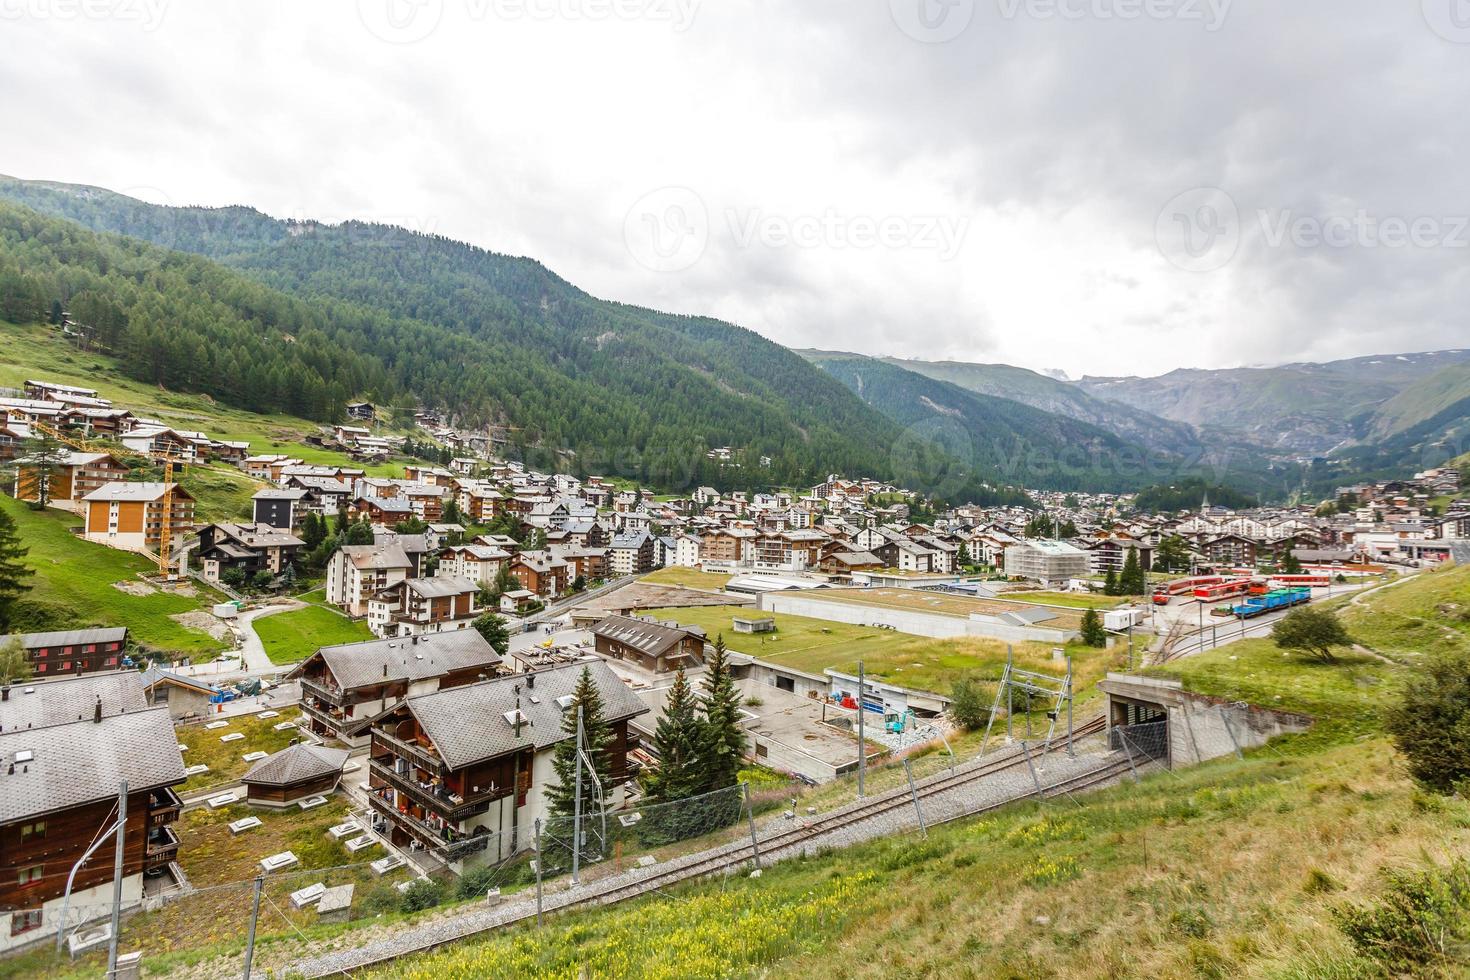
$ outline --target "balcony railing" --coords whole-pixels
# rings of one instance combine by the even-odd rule
[[[343,705],[343,692],[339,689],[334,688],[317,681],[305,678],[301,678],[299,682],[303,693],[309,693],[329,703],[339,706]]]
[[[427,846],[430,854],[436,858],[444,858],[447,852],[452,852],[456,861],[470,854],[485,850],[489,843],[490,835],[470,837],[459,834],[451,829],[447,837],[444,832],[406,812],[400,811],[387,798],[372,792],[369,796],[370,806],[381,813],[392,823],[416,837]]]
[[[154,827],[149,833],[146,843],[145,852],[145,865],[152,867],[171,861],[176,857],[180,842],[178,837],[170,826]]]
[[[423,787],[410,775],[399,773],[392,767],[375,758],[370,760],[370,771],[421,804],[432,809],[449,822],[457,822],[485,811],[493,800],[510,795],[510,787],[497,787],[493,793],[483,793],[465,798],[456,799],[443,787]]]
[[[151,791],[149,805],[149,823],[153,828],[174,822],[181,813],[182,805],[181,799],[171,787],[163,787]]]
[[[423,767],[441,775],[446,771],[447,767],[441,758],[430,749],[412,742],[402,740],[379,729],[374,729],[371,736],[375,741],[380,742],[399,754],[407,756],[410,760]]]

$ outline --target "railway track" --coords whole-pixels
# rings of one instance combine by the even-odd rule
[[[779,860],[850,827],[913,808],[914,793],[922,800],[937,797],[993,775],[1027,765],[1025,748],[1009,747],[952,772],[936,775],[916,784],[912,793],[907,784],[758,840],[761,861]],[[542,909],[547,914],[579,907],[611,905],[702,878],[727,873],[748,865],[753,856],[749,840],[741,840],[713,850],[695,860],[672,864],[636,878],[592,890],[567,891],[547,898]],[[362,956],[328,969],[301,969],[307,964],[297,964],[292,972],[310,978],[341,974],[406,956],[426,952],[469,937],[536,918],[534,905],[486,924],[464,923],[464,928],[443,935],[427,936],[410,947],[375,955],[364,947]],[[1115,759],[1042,788],[1044,798],[1101,785],[1129,771],[1127,759]],[[998,809],[1033,795],[1029,790],[949,815],[929,819],[930,827]],[[1076,727],[1073,740],[1101,733],[1106,728],[1103,716],[1097,716]],[[1061,751],[1067,743],[1053,741],[1050,753]],[[1032,753],[1033,761],[1045,753]]]

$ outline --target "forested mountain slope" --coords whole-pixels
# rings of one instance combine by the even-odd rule
[[[904,369],[901,363],[844,353],[806,351],[802,354],[843,383],[866,402],[910,431],[943,443],[952,455],[973,459],[981,472],[999,473],[1003,479],[1031,481],[1030,485],[1049,489],[1080,490],[1133,489],[1174,479],[1188,470],[1189,462],[1179,457],[1149,452],[1102,428],[1067,416],[1048,413],[1017,401],[984,395]]]
[[[98,190],[0,180],[0,194],[104,230],[139,234],[168,248],[90,230],[13,204],[0,204],[0,284],[10,320],[31,320],[59,299],[74,318],[95,328],[96,343],[118,351],[140,378],[262,411],[282,410],[316,419],[337,418],[343,400],[362,394],[389,405],[439,407],[466,424],[501,423],[511,428],[516,446],[571,451],[555,459],[567,469],[628,476],[666,487],[702,482],[723,486],[798,485],[836,472],[869,475],[921,488],[935,471],[954,479],[962,470],[929,445],[893,452],[902,430],[800,357],[752,332],[710,319],[673,316],[592,298],[530,260],[500,256],[460,243],[381,226],[288,224],[246,209],[166,209]],[[994,498],[967,472],[956,489],[962,500]],[[734,446],[738,466],[722,466],[706,458],[708,448]]]
[[[975,393],[1014,400],[1046,412],[1093,424],[1127,440],[1154,450],[1185,455],[1198,451],[1202,445],[1192,426],[1163,418],[1122,403],[1095,397],[1074,384],[1026,369],[1009,365],[883,358],[887,363],[936,380],[948,382]]]

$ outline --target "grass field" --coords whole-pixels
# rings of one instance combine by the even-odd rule
[[[732,633],[731,620],[734,615],[751,615],[751,611],[728,606],[655,610],[650,615],[704,628],[711,639],[722,633],[729,649],[820,676],[825,667],[853,673],[860,659],[868,676],[898,685],[946,694],[957,680],[968,677],[991,681],[998,678],[1007,654],[1004,642],[975,638],[937,639],[781,613],[760,613],[776,620],[775,633],[749,635]],[[1079,688],[1089,686],[1102,676],[1114,655],[1073,643],[1068,648],[1074,659]],[[1014,644],[1016,660],[1035,669],[1060,673],[1059,666],[1051,660],[1050,644]]]
[[[38,512],[9,497],[0,497],[0,507],[15,520],[23,543],[31,550],[25,561],[38,573],[26,581],[33,587],[22,599],[46,604],[58,620],[54,628],[73,628],[85,625],[127,626],[134,642],[149,649],[171,652],[197,659],[220,652],[229,646],[201,631],[182,626],[170,616],[206,610],[215,597],[201,589],[195,597],[156,592],[145,595],[131,595],[114,587],[114,582],[139,583],[138,574],[157,570],[155,565],[141,556],[84,541],[67,530],[80,520],[73,515],[53,510]]]
[[[943,593],[897,588],[823,590],[810,596],[814,599],[964,618],[968,618],[971,614],[996,615],[1019,608],[1010,600],[978,598]],[[1053,628],[1075,630],[1080,626],[1081,614],[1071,609],[1057,609],[1057,619],[1041,624]]]
[[[1411,581],[1389,586],[1355,601],[1351,599],[1339,604],[1345,624],[1357,640],[1370,648],[1391,656],[1409,656],[1470,650],[1470,567],[1448,567],[1420,573]]]
[[[299,721],[299,710],[293,708],[277,708],[279,717],[261,719],[254,715],[223,716],[219,719],[228,721],[228,727],[208,730],[201,723],[178,728],[179,743],[187,746],[182,755],[186,766],[201,764],[209,766],[209,771],[191,777],[182,785],[181,792],[191,794],[206,788],[228,784],[244,774],[252,764],[242,760],[245,754],[257,751],[272,753],[285,747],[302,734],[296,728],[274,731],[275,724]],[[246,736],[242,741],[222,742],[221,737],[232,733],[240,733]],[[261,710],[267,710],[268,706],[263,704]]]
[[[732,576],[706,572],[691,568],[676,566],[668,566],[643,576],[641,581],[649,583],[698,589],[715,590],[723,589]]]
[[[303,608],[255,619],[253,626],[272,662],[278,664],[288,664],[297,662],[314,652],[318,647],[374,639],[365,621],[350,619],[329,608],[313,604]]]
[[[1001,598],[1016,601],[1081,609],[1091,608],[1101,610],[1112,609],[1122,604],[1123,598],[1083,593],[1037,591],[1028,592],[1002,593]]]

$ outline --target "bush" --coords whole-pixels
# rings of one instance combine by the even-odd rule
[[[490,889],[497,885],[497,875],[495,869],[487,867],[482,867],[465,872],[459,879],[456,889],[456,898],[460,900],[482,899]]]
[[[401,907],[404,912],[416,912],[432,908],[442,903],[445,897],[445,887],[437,881],[430,880],[426,881],[416,881],[404,892],[401,903]]]
[[[979,682],[969,678],[964,678],[955,683],[951,695],[950,714],[956,723],[967,729],[975,730],[983,726],[989,717],[990,699],[983,685]]]
[[[1375,960],[1394,974],[1423,975],[1427,967],[1461,963],[1470,951],[1470,864],[1460,859],[1447,868],[1432,868],[1424,872],[1388,871],[1389,890],[1382,900],[1369,905],[1347,905],[1334,910],[1334,918],[1361,955]]]
[[[1470,740],[1464,735],[1470,723],[1470,654],[1456,653],[1434,658],[1407,684],[1398,702],[1387,709],[1385,725],[1397,748],[1406,757],[1409,774],[1424,788],[1447,795],[1470,783]]]

